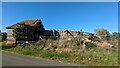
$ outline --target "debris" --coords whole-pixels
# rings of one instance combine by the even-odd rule
[[[103,42],[101,46],[104,47],[108,47],[113,48],[113,45],[110,44],[106,42]]]

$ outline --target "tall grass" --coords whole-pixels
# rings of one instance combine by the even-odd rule
[[[113,65],[117,66],[118,64],[118,52],[116,51],[111,51],[104,49],[100,47],[97,47],[89,50],[85,50],[80,52],[75,52],[73,56],[72,54],[73,58],[75,55],[75,58],[73,62],[78,63],[79,65],[79,63],[84,65],[93,66],[115,66]]]
[[[39,41],[35,44],[37,45],[30,46],[26,46],[28,47],[23,48],[19,46],[15,47],[16,48],[10,47],[9,46],[11,45],[7,45],[5,42],[2,49],[6,51],[13,52],[20,54],[28,55],[33,56],[41,57],[55,60],[59,60],[67,62],[74,63],[82,65],[91,66],[116,66],[120,65],[118,63],[118,50],[115,48],[110,48],[96,47],[92,47],[97,45],[93,44],[94,43],[87,43],[87,46],[89,46],[85,49],[82,48],[82,43],[77,40],[66,41],[62,41],[54,40],[56,41],[50,40],[41,40],[43,41]],[[70,52],[65,49],[71,49],[71,51]],[[57,50],[58,48],[58,52]]]
[[[78,51],[71,53],[65,52],[59,53],[52,51],[48,50],[44,50],[40,48],[37,46],[30,46],[23,48],[19,46],[18,46],[15,48],[5,49],[3,50],[13,52],[26,55],[28,55],[40,57],[47,58],[55,60],[59,60],[68,62],[72,63],[81,64],[79,65],[94,66],[117,66],[118,64],[118,52],[115,50],[111,50],[99,47],[97,47],[90,49],[86,49],[78,52]]]

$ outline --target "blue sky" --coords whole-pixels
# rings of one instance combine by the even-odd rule
[[[100,28],[104,28],[112,32],[118,31],[118,3],[116,2],[12,2],[6,3],[8,2],[3,2],[2,5],[2,31],[6,31],[5,27],[27,19],[33,19],[38,18],[42,19],[45,29],[54,29],[63,30],[67,29],[72,30],[78,30],[82,29],[84,31],[90,32],[94,32],[94,29]]]

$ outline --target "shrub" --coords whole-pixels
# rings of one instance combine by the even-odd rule
[[[85,42],[86,48],[92,48],[97,46],[97,45],[91,42]]]
[[[98,36],[109,35],[110,34],[108,30],[103,28],[99,29],[95,29],[95,34]]]
[[[7,33],[0,33],[0,42],[6,41],[7,39]]]

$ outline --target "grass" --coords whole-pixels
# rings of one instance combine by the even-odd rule
[[[62,57],[67,58],[69,55],[66,53],[59,53],[47,51],[41,51],[41,56],[44,57],[53,58],[53,57],[57,58],[61,58]]]
[[[6,51],[13,52],[20,54],[27,55],[35,56],[39,57],[46,58],[54,60],[60,60],[66,62],[74,63],[82,65],[91,66],[118,66],[118,51],[113,49],[99,47],[95,47],[90,49],[87,49],[83,50],[70,53],[66,52],[63,52],[59,53],[49,50],[44,50],[40,48],[42,47],[36,46],[30,46],[23,48],[19,46],[18,46],[14,48],[9,45],[6,45],[4,42],[3,44],[5,45],[2,45],[2,50]]]
[[[83,65],[92,66],[97,66],[95,65],[100,66],[115,66],[113,65],[117,66],[118,64],[118,53],[117,52],[109,51],[106,50],[99,47],[95,48],[88,50],[80,52],[76,52],[73,56],[74,57],[74,61],[72,62],[78,63],[79,65],[79,63]],[[79,62],[80,61],[82,62]]]
[[[6,45],[6,42],[0,42],[0,46],[2,46]]]

